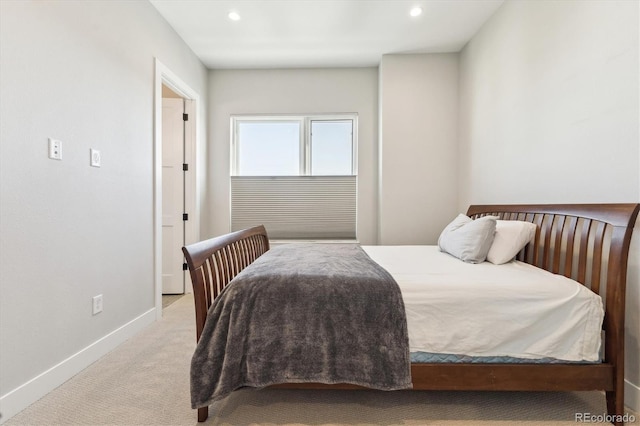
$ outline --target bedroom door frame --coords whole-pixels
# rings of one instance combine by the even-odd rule
[[[202,146],[200,133],[197,124],[197,111],[199,110],[200,100],[199,94],[195,91],[160,61],[155,57],[154,108],[154,130],[153,163],[154,187],[153,228],[154,240],[153,247],[154,269],[154,279],[156,320],[160,320],[162,316],[162,88],[164,84],[185,100],[185,113],[188,114],[188,119],[185,123],[185,161],[188,166],[188,170],[185,177],[185,211],[188,215],[188,219],[185,223],[185,243],[189,244],[197,241],[199,234],[199,204],[197,182],[198,171],[197,164],[198,155]],[[185,293],[191,293],[190,288],[185,282]]]

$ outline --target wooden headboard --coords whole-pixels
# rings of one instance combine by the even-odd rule
[[[467,214],[473,218],[490,215],[497,216],[504,220],[521,220],[531,222],[538,225],[534,245],[529,244],[519,255],[517,259],[551,272],[564,275],[586,285],[596,293],[600,293],[599,289],[602,281],[608,282],[625,276],[628,251],[632,232],[638,214],[639,204],[576,204],[572,205],[471,205]],[[611,246],[618,248],[617,252],[609,253]]]

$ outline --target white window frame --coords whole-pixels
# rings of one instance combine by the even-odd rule
[[[300,145],[299,172],[298,176],[311,176],[312,153],[311,146],[312,142],[311,125],[313,121],[327,121],[331,122],[342,121],[352,121],[352,127],[351,143],[352,151],[352,158],[351,173],[347,176],[357,176],[357,142],[358,116],[354,113],[346,113],[342,114],[324,114],[302,115],[235,115],[231,117],[231,176],[242,176],[238,174],[239,166],[239,125],[243,122],[298,122],[300,126],[300,130],[299,141]]]

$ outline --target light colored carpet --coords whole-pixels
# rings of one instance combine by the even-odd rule
[[[162,308],[164,309],[166,308],[184,296],[184,294],[177,294],[175,295],[171,294],[169,295],[162,295]]]
[[[575,413],[603,414],[605,410],[604,397],[598,392],[544,393],[540,392],[407,392],[288,390],[262,390],[244,389],[213,405],[206,425],[442,425],[451,426],[490,425],[575,425]],[[195,346],[195,335],[192,297],[187,294],[165,309],[163,320],[154,324],[7,422],[10,426],[21,425],[197,425],[196,412],[189,407],[189,361]],[[637,425],[639,416],[634,413]]]

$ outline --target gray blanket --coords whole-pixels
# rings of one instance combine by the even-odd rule
[[[204,407],[241,387],[261,387],[281,383],[349,383],[382,390],[406,389],[411,387],[409,346],[404,306],[399,288],[389,273],[377,264],[357,245],[333,244],[290,244],[271,249],[238,275],[216,300],[209,311],[205,327],[191,362],[191,396],[193,408]]]

